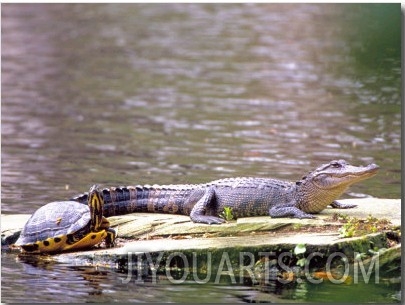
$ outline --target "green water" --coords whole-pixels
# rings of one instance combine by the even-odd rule
[[[233,176],[254,176],[296,180],[318,165],[334,159],[345,159],[356,166],[375,162],[382,168],[377,176],[352,187],[344,196],[395,198],[401,197],[401,112],[401,69],[400,4],[161,4],[157,5],[145,4],[2,4],[2,147],[1,196],[3,213],[31,213],[47,202],[68,198],[87,190],[94,182],[105,186],[143,184],[198,183]],[[2,254],[2,301],[118,301],[167,299],[194,295],[186,301],[203,301],[195,298],[195,288],[216,300],[231,301],[247,299],[235,296],[235,291],[258,293],[253,287],[176,285],[165,284],[159,289],[133,285],[125,294],[115,283],[116,273],[108,271],[84,276],[65,266],[31,266],[15,261],[14,255]],[[340,301],[359,290],[359,302],[390,301],[394,288],[380,284],[371,289],[339,288]],[[317,301],[337,300],[335,288],[325,284],[318,287],[307,286],[293,289],[293,295],[306,288],[304,300]],[[41,289],[50,277],[54,279],[46,294]],[[28,291],[25,280],[33,284]],[[154,292],[150,299],[145,299],[150,291]]]

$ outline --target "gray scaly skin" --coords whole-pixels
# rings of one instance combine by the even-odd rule
[[[314,214],[321,212],[329,205],[335,208],[352,208],[356,206],[335,202],[349,186],[355,183],[374,176],[380,168],[374,164],[363,167],[352,166],[344,160],[334,160],[327,164],[322,165],[296,182],[292,182],[266,178],[230,178],[213,181],[205,184],[189,185],[166,185],[114,187],[102,189],[105,203],[103,216],[107,217],[137,212],[164,213],[189,215],[193,222],[212,224],[224,223],[224,219],[218,217],[225,207],[230,207],[234,217],[265,216],[277,217],[314,218]],[[71,199],[84,203],[87,203],[87,192]]]

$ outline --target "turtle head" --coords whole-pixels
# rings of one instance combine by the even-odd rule
[[[103,218],[103,211],[104,201],[103,197],[102,192],[99,191],[98,186],[99,185],[94,185],[90,188],[88,198],[88,204],[90,209],[91,221],[91,230],[93,231],[97,231],[100,229]]]

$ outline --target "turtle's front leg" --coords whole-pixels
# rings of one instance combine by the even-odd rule
[[[116,236],[117,235],[115,230],[111,228],[107,228],[106,230],[107,236],[105,239],[106,247],[109,248],[113,247],[115,246],[115,242]]]

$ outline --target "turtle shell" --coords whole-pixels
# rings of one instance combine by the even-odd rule
[[[89,206],[75,201],[58,201],[49,203],[41,207],[31,216],[25,225],[15,245],[20,246],[32,244],[38,241],[43,241],[49,238],[64,236],[74,233],[86,227],[89,223],[91,218]]]

